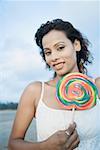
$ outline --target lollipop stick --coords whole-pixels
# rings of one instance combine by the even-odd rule
[[[75,111],[75,107],[73,105],[72,112],[72,118],[71,122],[73,123],[74,121]]]

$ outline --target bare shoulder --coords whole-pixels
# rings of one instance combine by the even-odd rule
[[[100,86],[100,77],[97,77],[95,80],[96,85]]]
[[[35,82],[30,83],[25,89],[24,92],[28,92],[32,94],[34,94],[35,91],[36,93],[38,89],[39,90],[41,87],[41,82],[37,81]]]
[[[35,104],[35,100],[37,100],[38,99],[40,94],[39,94],[41,91],[41,82],[37,81],[35,82],[33,82],[28,85],[25,89],[21,97],[21,99],[25,100],[24,101],[31,102],[33,104]],[[25,96],[25,99],[24,98]]]
[[[100,99],[100,77],[97,77],[95,80],[96,85],[98,89],[99,97]]]
[[[35,82],[31,83],[26,87],[21,96],[18,106],[17,112],[17,116],[22,116],[20,117],[25,119],[24,120],[26,119],[25,116],[29,116],[27,117],[29,120],[32,119],[34,117],[35,117],[36,108],[36,104],[35,104],[39,96],[40,91],[41,87],[41,82]]]

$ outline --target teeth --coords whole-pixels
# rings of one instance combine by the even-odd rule
[[[58,63],[53,66],[57,69],[57,70],[62,68],[64,63],[62,62],[60,63]]]
[[[55,66],[63,63],[64,65],[64,62],[62,62],[52,65]]]

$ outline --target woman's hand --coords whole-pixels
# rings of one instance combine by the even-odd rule
[[[75,123],[71,124],[68,128],[69,129],[58,131],[51,136],[47,139],[46,143],[47,147],[46,145],[46,150],[72,150],[77,147],[78,147],[79,142],[80,142],[78,134],[75,128],[76,128],[76,126]]]
[[[96,87],[97,85],[99,99],[100,99],[100,77],[98,77],[95,79]]]

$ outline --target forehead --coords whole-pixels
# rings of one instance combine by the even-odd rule
[[[52,30],[46,34],[43,38],[42,41],[43,47],[48,47],[52,44],[53,45],[57,43],[64,42],[66,42],[68,39],[63,31],[53,30]]]

